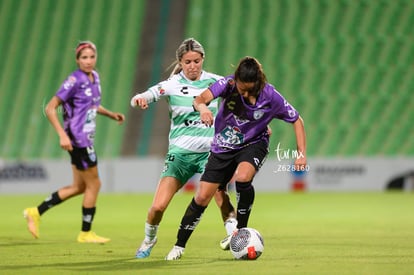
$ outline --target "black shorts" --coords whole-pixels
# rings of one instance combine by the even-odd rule
[[[265,142],[258,142],[245,147],[243,149],[233,152],[219,153],[221,154],[213,153],[211,152],[206,165],[204,173],[202,175],[200,180],[212,183],[220,183],[220,189],[224,189],[224,188],[231,179],[233,175],[236,170],[239,163],[244,162],[250,162],[255,168],[257,172],[264,162],[269,152],[268,148],[268,144]]]
[[[85,170],[89,168],[93,167],[97,165],[97,156],[95,152],[95,150],[93,146],[89,146],[91,147],[78,148],[80,147],[73,147],[73,150],[69,152],[69,153],[71,157],[71,164],[75,165],[78,170]]]

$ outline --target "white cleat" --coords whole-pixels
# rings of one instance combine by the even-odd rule
[[[140,259],[149,257],[152,249],[155,245],[157,243],[157,239],[156,237],[151,241],[147,242],[144,240],[139,248],[136,252],[136,258]]]
[[[231,237],[233,235],[229,235],[227,236],[222,240],[220,242],[220,248],[223,250],[229,250]]]
[[[184,248],[179,246],[174,246],[165,258],[165,260],[169,261],[172,260],[177,260],[181,258],[184,253]]]

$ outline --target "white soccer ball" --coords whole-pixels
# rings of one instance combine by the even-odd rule
[[[230,250],[233,255],[236,259],[249,260],[254,260],[258,258],[263,252],[264,248],[264,244],[263,239],[260,233],[256,230],[252,228],[246,228],[248,227],[240,229],[231,236],[230,243]]]

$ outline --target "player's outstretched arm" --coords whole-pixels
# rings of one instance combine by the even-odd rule
[[[124,122],[125,118],[124,114],[116,112],[111,112],[113,111],[108,110],[104,107],[101,104],[98,109],[98,114],[100,114],[108,117],[113,119],[114,120],[118,121],[118,124],[122,124]]]
[[[158,101],[161,96],[160,94],[157,94],[150,90],[148,90],[142,93],[139,93],[132,97],[130,103],[131,107],[135,107],[139,106],[140,108],[144,110],[148,108],[148,106],[150,103]]]

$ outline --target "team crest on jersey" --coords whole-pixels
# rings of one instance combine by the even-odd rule
[[[296,111],[294,110],[288,110],[288,113],[291,118],[295,117],[296,115]]]
[[[259,120],[264,114],[264,111],[262,110],[256,110],[255,112],[254,110],[253,116],[255,120]]]
[[[161,88],[163,87],[159,85],[158,87],[158,91],[160,95],[163,95],[165,93],[165,89]]]

